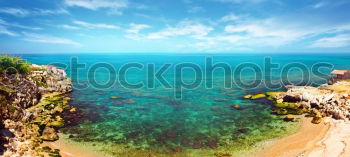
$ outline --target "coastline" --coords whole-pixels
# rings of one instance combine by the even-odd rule
[[[312,118],[300,116],[300,126],[299,130],[295,133],[284,137],[264,142],[264,143],[260,151],[252,155],[252,157],[291,157],[298,156],[305,152],[315,149],[317,143],[327,135],[330,130],[330,123],[326,122],[319,124],[315,124],[311,123]]]
[[[342,142],[339,137],[345,138],[348,136],[344,136],[348,131],[350,138],[350,123],[346,123],[343,121],[338,121],[331,119],[326,120],[319,124],[315,124],[311,123],[312,118],[308,117],[300,116],[300,127],[296,133],[283,137],[262,142],[261,144],[261,148],[251,155],[251,157],[288,157],[307,156],[311,157],[315,156],[327,156],[327,153],[334,153],[339,152],[339,149],[334,149],[331,147],[340,148],[347,151],[340,151],[344,157],[350,154],[350,147],[349,143],[346,143],[345,147],[339,147]],[[60,155],[63,157],[103,157],[108,156],[98,152],[92,151],[89,147],[83,148],[70,143],[66,141],[62,137],[58,141],[50,142],[45,142],[42,146],[49,146],[54,149],[60,149]],[[335,131],[338,135],[333,135]],[[335,151],[329,151],[330,148]],[[59,135],[61,137],[64,135]]]
[[[323,157],[348,157],[350,154],[350,141],[347,139],[350,139],[350,121],[336,120],[328,118],[322,123],[318,124],[312,124],[311,122],[312,118],[305,117],[301,117],[301,126],[298,132],[294,134],[267,142],[263,145],[262,149],[250,157],[316,157],[314,156]]]
[[[47,146],[54,149],[59,149],[61,157],[105,157],[102,153],[98,153],[91,150],[87,147],[85,148],[76,146],[73,144],[71,144],[62,138],[64,138],[64,136],[63,134],[59,134],[60,139],[56,141],[50,142],[45,142],[41,145],[43,146]]]
[[[59,156],[59,150],[53,150],[48,147],[40,147],[40,144],[44,141],[54,141],[58,139],[57,131],[66,124],[65,123],[61,116],[63,112],[71,109],[69,105],[70,97],[70,93],[72,90],[71,79],[67,78],[65,71],[53,66],[46,66],[30,65],[26,63],[28,69],[28,73],[19,74],[18,76],[14,74],[10,75],[1,75],[0,80],[2,84],[1,89],[2,91],[0,95],[2,97],[1,101],[7,105],[1,105],[0,128],[0,140],[1,138],[0,146],[3,147],[0,153],[3,157],[16,156]]]

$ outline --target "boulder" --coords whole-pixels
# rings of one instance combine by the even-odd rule
[[[294,121],[295,117],[292,115],[288,115],[282,120],[289,122]]]
[[[45,128],[42,133],[41,139],[47,141],[53,141],[58,140],[59,137],[58,136],[56,130],[50,127],[45,127]]]

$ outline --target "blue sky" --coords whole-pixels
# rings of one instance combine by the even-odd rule
[[[192,53],[220,53],[224,52],[235,53],[274,52],[278,53],[297,52],[350,52],[350,0],[344,0],[137,0],[20,0],[0,0],[0,52],[5,53],[133,53],[155,52]]]

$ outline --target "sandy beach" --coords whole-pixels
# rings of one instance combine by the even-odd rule
[[[262,149],[255,154],[251,156],[253,157],[323,157],[348,157],[350,154],[350,122],[339,121],[329,118],[320,124],[315,124],[311,123],[311,118],[307,118],[302,116],[300,119],[300,128],[298,132],[294,134],[278,139],[271,140],[264,143]],[[95,152],[91,151],[88,146],[84,149],[81,147],[75,147],[68,143],[63,140],[57,140],[59,141],[45,143],[43,144],[55,149],[60,149],[62,157],[98,157],[102,154]]]
[[[101,154],[93,151],[87,147],[86,148],[74,146],[73,144],[70,144],[65,141],[60,139],[61,140],[59,140],[52,142],[47,142],[43,143],[43,146],[48,146],[51,148],[60,150],[60,155],[63,157],[103,157]]]
[[[253,155],[253,157],[348,157],[350,154],[350,123],[344,121],[336,120],[329,118],[320,124],[315,124],[311,123],[311,118],[301,117],[301,126],[300,130],[296,133],[289,136],[278,139],[273,140],[269,142],[263,147],[261,151]]]

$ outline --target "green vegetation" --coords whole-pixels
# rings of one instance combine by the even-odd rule
[[[7,56],[0,56],[0,73],[13,74],[17,74],[15,73],[22,74],[28,74],[31,70],[31,69],[30,65],[26,62],[19,58]]]
[[[267,96],[264,94],[260,94],[252,95],[251,94],[243,96],[244,99],[250,99],[254,100],[264,98]]]
[[[16,109],[13,105],[9,105],[8,108],[8,109],[10,113],[14,113],[16,110]]]
[[[0,85],[0,94],[3,95],[7,96],[12,93],[14,92],[14,90],[10,88],[3,86]]]
[[[258,95],[254,95],[250,98],[254,100],[257,99],[265,98],[267,96],[264,94],[256,94]]]

